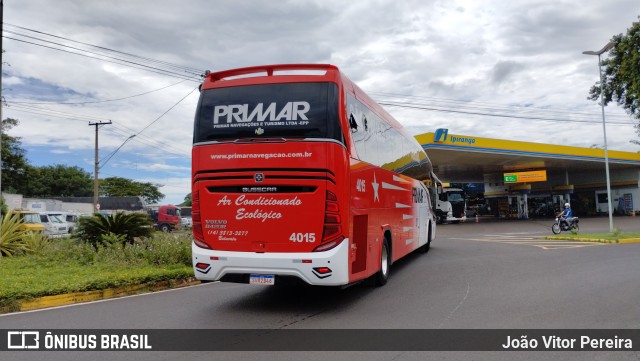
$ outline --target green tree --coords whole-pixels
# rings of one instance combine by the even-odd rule
[[[166,196],[159,191],[160,184],[153,184],[149,182],[139,182],[124,178],[118,177],[109,177],[100,181],[100,192],[101,196],[139,196],[143,198],[146,203],[157,203]]]
[[[184,201],[181,205],[182,206],[189,207],[187,206],[192,206],[192,194],[190,193],[185,196]]]
[[[25,151],[22,146],[20,137],[14,137],[7,134],[8,131],[19,124],[18,120],[10,118],[2,119],[0,127],[1,139],[1,148],[0,153],[2,166],[1,167],[1,182],[3,191],[19,193],[23,190],[24,177],[29,166],[25,155]]]
[[[600,96],[602,85],[604,104],[606,105],[612,101],[616,101],[619,105],[623,107],[629,115],[640,120],[640,22],[634,22],[631,27],[627,29],[627,33],[613,36],[612,40],[613,46],[609,52],[607,58],[602,61],[604,84],[597,83],[591,87],[589,94],[589,99],[598,101]],[[637,124],[636,130],[640,136],[640,124]]]
[[[25,187],[27,188],[26,194],[35,197],[88,197],[93,195],[93,180],[91,174],[76,166],[54,165],[52,166],[45,166],[27,170],[27,174]]]

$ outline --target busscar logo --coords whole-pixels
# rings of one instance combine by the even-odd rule
[[[277,187],[242,187],[242,192],[245,193],[270,193],[276,192],[278,191]]]
[[[264,174],[262,173],[256,173],[254,177],[255,182],[263,182],[264,180]]]
[[[439,143],[446,142],[448,135],[448,129],[442,128],[438,128],[440,129],[437,129],[434,135],[434,142]]]
[[[9,349],[39,349],[39,340],[40,338],[39,331],[8,331],[8,340],[7,344]]]

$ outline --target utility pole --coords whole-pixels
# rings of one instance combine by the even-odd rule
[[[93,196],[93,207],[94,213],[98,213],[99,182],[98,174],[99,168],[98,134],[98,130],[100,125],[104,125],[113,124],[110,120],[109,122],[105,122],[89,123],[89,126],[95,126],[95,154],[94,173]]]

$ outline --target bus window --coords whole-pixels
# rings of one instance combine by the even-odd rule
[[[235,87],[208,90],[203,92],[196,116],[194,134],[194,143],[216,140],[232,140],[248,138],[328,138],[344,142],[337,115],[337,86],[331,83],[298,83],[294,84],[270,84]]]

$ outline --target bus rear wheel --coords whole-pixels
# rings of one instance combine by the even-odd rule
[[[388,241],[385,236],[383,243],[381,252],[380,263],[380,269],[375,278],[376,284],[378,286],[382,286],[386,284],[389,277],[390,269],[390,254],[389,250]]]

